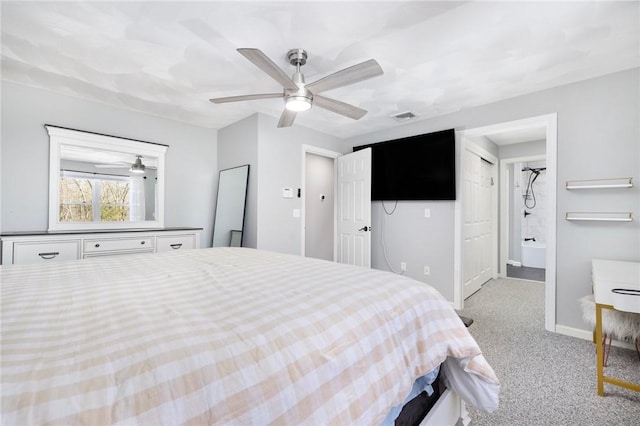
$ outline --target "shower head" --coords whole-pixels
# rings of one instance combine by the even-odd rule
[[[536,174],[536,176],[540,174],[540,172],[546,170],[546,167],[536,168],[532,168],[527,166],[527,167],[522,168],[522,171],[529,171],[532,173]]]

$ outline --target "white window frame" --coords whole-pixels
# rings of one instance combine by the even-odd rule
[[[115,205],[113,204],[103,204],[100,202],[102,191],[102,181],[112,181],[127,182],[131,187],[131,178],[127,176],[105,175],[95,174],[90,172],[72,171],[74,172],[66,171],[65,173],[60,175],[59,179],[63,178],[82,179],[91,180],[93,183],[92,200],[93,222],[97,222],[102,223],[101,218],[101,207],[104,205]],[[131,211],[131,204],[127,202],[126,207]],[[62,203],[59,199],[59,208]],[[61,222],[65,224],[70,222]],[[111,222],[103,222],[107,224]]]
[[[125,229],[151,229],[164,228],[165,161],[165,156],[168,146],[164,145],[70,129],[45,124],[50,140],[49,189],[49,231],[75,231]],[[62,145],[109,151],[113,151],[146,157],[157,157],[156,205],[155,220],[120,222],[59,222],[59,204],[60,151]]]

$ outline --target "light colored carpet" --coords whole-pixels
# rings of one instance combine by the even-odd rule
[[[493,413],[484,413],[469,407],[473,426],[522,425],[640,425],[640,393],[611,385],[605,384],[605,397],[598,397],[596,387],[595,346],[593,342],[544,331],[544,283],[536,283],[511,279],[498,279],[489,282],[478,292],[465,301],[465,309],[458,313],[475,320],[469,329],[481,347],[485,356],[494,369],[501,382],[500,407]],[[640,362],[634,350],[612,347],[609,363],[604,374],[634,383],[640,383]]]

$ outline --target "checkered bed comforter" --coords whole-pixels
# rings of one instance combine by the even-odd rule
[[[425,284],[390,273],[294,256],[242,248],[216,248],[167,253],[109,257],[39,265],[13,265],[1,267],[1,358],[1,424],[199,424],[379,424],[393,406],[402,402],[416,378],[434,369],[448,357],[466,361],[467,371],[488,387],[477,392],[494,392],[498,380],[471,336],[448,303],[436,290]]]

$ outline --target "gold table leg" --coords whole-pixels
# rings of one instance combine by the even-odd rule
[[[602,344],[602,305],[596,303],[596,329],[595,333],[597,373],[597,391],[599,396],[604,396],[603,368],[603,362],[604,352]]]
[[[597,390],[599,397],[604,395],[604,382],[639,392],[640,392],[640,385],[609,377],[604,376],[604,365],[603,367],[604,349],[602,343],[603,336],[602,329],[602,309],[607,309],[614,310],[613,306],[600,304],[596,303],[596,328],[595,332],[596,344],[597,380]]]

